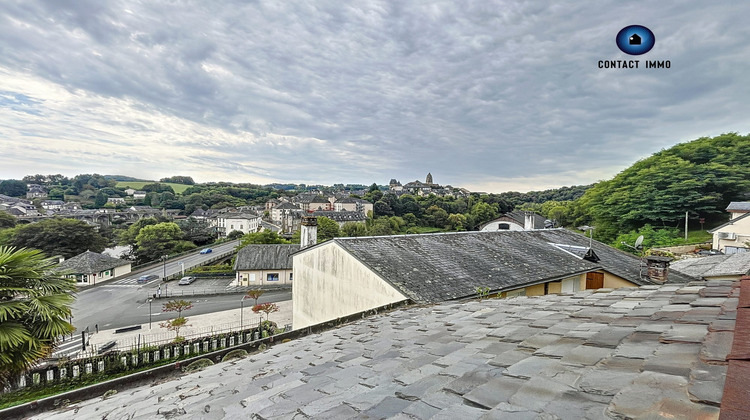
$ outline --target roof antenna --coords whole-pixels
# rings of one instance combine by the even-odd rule
[[[639,278],[641,279],[643,278],[642,273],[643,265],[643,246],[642,244],[644,239],[644,235],[639,235],[635,242],[633,246],[630,245],[622,240],[621,244],[635,250],[640,259],[639,262]]]

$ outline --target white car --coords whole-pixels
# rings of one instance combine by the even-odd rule
[[[192,276],[188,276],[181,278],[178,283],[178,285],[188,285],[195,281],[196,278]]]

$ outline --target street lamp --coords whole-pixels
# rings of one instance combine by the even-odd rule
[[[152,303],[153,299],[152,298],[148,298],[149,306],[149,329],[151,329],[152,323]]]
[[[162,255],[163,265],[163,280],[166,281],[166,262],[168,258],[168,255],[164,255],[163,257]]]
[[[242,331],[244,326],[243,323],[244,305],[244,300],[249,296],[245,295],[241,300],[241,312],[240,331]]]
[[[184,265],[184,261],[181,261],[177,263],[180,264],[181,268],[181,276],[184,277],[185,272]]]

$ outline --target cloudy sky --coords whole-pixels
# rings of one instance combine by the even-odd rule
[[[196,181],[340,183],[386,183],[393,177],[405,183],[432,173],[436,182],[491,192],[536,190],[606,180],[639,159],[680,142],[727,132],[750,133],[750,3],[731,1],[418,1],[332,1],[294,2],[266,1],[4,0],[0,3],[0,179],[58,172],[70,176],[81,173],[120,174],[152,179],[173,175],[191,175]],[[627,56],[614,45],[617,31],[630,24],[645,25],[655,33],[656,46],[644,56]],[[598,60],[640,60],[639,69],[599,69]],[[671,69],[645,69],[645,60],[670,60]]]

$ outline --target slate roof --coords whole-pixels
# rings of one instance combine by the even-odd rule
[[[121,266],[130,264],[132,262],[89,251],[88,251],[65,260],[58,265],[58,270],[68,272],[71,274],[90,274],[112,269]]]
[[[260,217],[255,215],[244,213],[227,213],[220,216],[218,217],[225,219],[234,219],[253,220],[258,218]]]
[[[292,269],[292,254],[300,250],[299,244],[259,244],[257,245],[248,245],[242,248],[238,252],[233,270]]]
[[[726,209],[726,211],[733,212],[750,212],[750,202],[730,202],[730,203]]]
[[[478,287],[489,287],[493,292],[514,289],[530,285],[557,280],[592,271],[602,269],[639,285],[654,284],[648,277],[638,258],[598,242],[593,241],[593,250],[600,260],[596,263],[586,260],[554,245],[559,244],[588,247],[589,238],[564,229],[549,229],[530,231],[463,232],[420,235],[403,235],[376,237],[336,238],[332,240],[376,273],[415,302],[437,302],[474,296]],[[685,282],[695,279],[677,272],[670,272],[669,282]]]
[[[670,268],[698,278],[703,278],[725,276],[740,276],[746,274],[750,274],[750,252],[727,255],[718,255],[683,259],[672,263]]]
[[[733,282],[702,282],[698,284],[651,286],[528,298],[477,300],[407,308],[371,316],[346,325],[286,342],[279,340],[268,349],[233,362],[221,363],[175,379],[155,381],[103,398],[99,395],[35,417],[43,419],[94,418],[156,418],[175,413],[185,418],[227,419],[242,418],[328,418],[471,419],[530,419],[717,418],[723,395],[733,391],[726,368],[739,310]],[[746,406],[746,388],[738,388],[738,403]]]
[[[326,217],[334,221],[339,222],[346,222],[350,221],[355,222],[361,222],[367,219],[365,215],[361,212],[353,211],[325,211],[317,210],[312,213],[313,216],[318,217]]]

